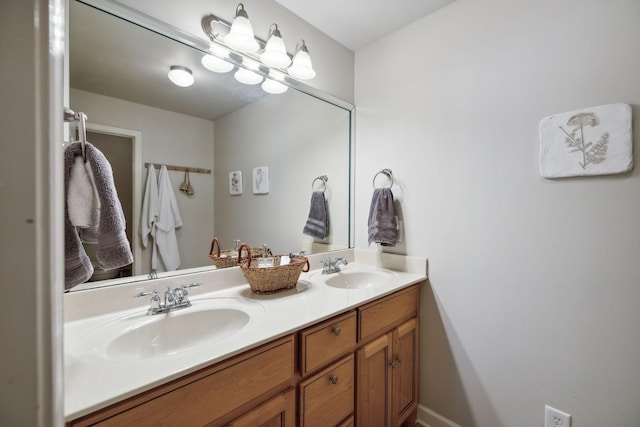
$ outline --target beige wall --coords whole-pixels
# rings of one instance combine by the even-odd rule
[[[370,196],[370,180],[376,170],[389,166],[397,179],[393,190],[402,205],[406,240],[395,251],[429,258],[430,288],[423,289],[421,404],[465,427],[542,427],[545,403],[573,414],[573,427],[637,427],[640,419],[640,262],[640,178],[637,165],[632,173],[619,176],[545,180],[538,173],[538,122],[547,115],[616,102],[630,103],[637,118],[640,109],[640,3],[636,0],[567,0],[563,1],[459,0],[441,11],[356,53],[357,154],[356,159],[356,247],[366,247],[366,219]],[[636,119],[634,127],[636,152],[640,127]]]
[[[210,121],[79,90],[72,89],[70,93],[70,107],[75,111],[83,111],[88,117],[88,122],[141,132],[142,136],[142,163],[149,162],[156,165],[156,176],[159,172],[159,165],[165,164],[207,169],[213,169],[214,124]],[[181,260],[181,268],[191,268],[210,264],[208,254],[211,237],[213,233],[213,174],[190,174],[190,181],[196,193],[190,198],[178,190],[184,178],[184,172],[168,171],[183,223],[176,231]],[[140,243],[137,248],[142,250],[142,273],[150,272],[151,246],[144,250]],[[143,166],[142,177],[138,194],[142,197],[147,176],[147,170]]]

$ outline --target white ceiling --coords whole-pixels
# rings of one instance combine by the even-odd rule
[[[301,18],[331,37],[349,49],[355,51],[424,17],[456,1],[454,0],[307,0],[275,0]]]

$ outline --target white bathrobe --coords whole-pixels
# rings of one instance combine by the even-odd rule
[[[159,272],[176,270],[180,265],[180,258],[175,230],[183,224],[166,166],[162,165],[158,180],[158,197],[157,201],[158,211],[158,215],[155,225],[155,240],[154,250],[152,256],[152,269]]]

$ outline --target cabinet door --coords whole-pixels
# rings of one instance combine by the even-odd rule
[[[391,370],[389,366],[391,359],[392,334],[388,333],[378,338],[361,348],[357,352],[356,424],[360,427],[373,427],[389,425],[390,419],[389,404],[391,396]]]
[[[285,392],[271,399],[267,402],[229,424],[229,427],[295,427],[295,390],[292,388]]]
[[[406,415],[411,412],[416,408],[418,400],[418,363],[417,356],[419,335],[418,337],[418,320],[414,318],[397,327],[393,332],[393,342],[392,353],[393,359],[391,363],[392,369],[392,415],[394,418],[392,425],[400,425]]]

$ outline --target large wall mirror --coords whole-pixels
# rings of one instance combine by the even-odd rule
[[[192,168],[187,177],[182,169],[168,171],[183,223],[176,231],[181,263],[178,271],[158,274],[174,275],[205,268],[214,268],[208,255],[212,239],[217,236],[223,248],[231,248],[235,239],[257,246],[268,245],[274,253],[317,252],[351,247],[350,229],[352,106],[296,83],[284,93],[275,95],[264,92],[260,85],[243,85],[234,79],[234,72],[214,73],[202,67],[201,60],[208,45],[204,35],[189,35],[111,1],[92,0],[88,1],[69,0],[69,107],[88,116],[88,141],[103,151],[112,165],[120,199],[127,219],[128,236],[132,245],[134,264],[128,269],[104,272],[97,269],[91,281],[70,289],[77,290],[147,279],[151,269],[151,249],[141,246],[140,217],[149,164],[155,165],[157,174],[161,165]],[[317,242],[302,232],[308,215],[312,191],[325,189],[329,222],[329,236]],[[186,89],[172,84],[167,76],[170,67],[176,65],[191,69],[196,82]],[[268,185],[255,189],[257,170],[267,174]],[[189,180],[193,195],[179,190],[184,180]],[[318,176],[328,177],[325,185]]]

